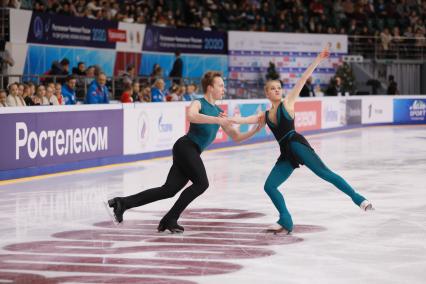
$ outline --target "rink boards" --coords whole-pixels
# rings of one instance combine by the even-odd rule
[[[173,144],[179,137],[185,134],[189,126],[185,116],[189,103],[184,102],[149,104],[123,104],[60,106],[1,109],[0,131],[3,135],[0,150],[0,180],[12,179],[119,163],[129,162],[170,155]],[[426,124],[426,98],[422,96],[391,97],[387,96],[360,96],[358,97],[337,97],[303,98],[296,103],[296,116],[295,123],[297,131],[304,133],[339,130],[347,128],[383,124]],[[219,100],[218,105],[230,116],[249,116],[269,108],[268,100]],[[220,129],[211,148],[228,147],[236,144]],[[254,143],[274,138],[268,128],[264,128],[246,143]],[[243,125],[237,126],[242,133],[254,126]]]

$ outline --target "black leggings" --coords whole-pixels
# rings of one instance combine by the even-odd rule
[[[208,188],[209,184],[205,168],[200,156],[201,152],[196,144],[185,135],[176,141],[173,147],[173,164],[170,170],[165,183],[163,186],[146,190],[134,195],[129,196],[122,199],[126,209],[141,206],[155,201],[173,197],[190,181],[194,184],[185,189],[168,213],[164,216],[163,220],[177,220],[186,207],[196,198],[204,192]]]

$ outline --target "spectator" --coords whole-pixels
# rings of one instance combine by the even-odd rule
[[[146,87],[143,87],[141,92],[139,94],[138,101],[141,102],[151,102],[151,88],[148,86],[144,86]]]
[[[9,74],[8,73],[8,66],[13,66],[15,62],[8,50],[5,49],[6,42],[4,40],[0,40],[0,74],[5,75]],[[2,81],[0,83],[0,88],[6,87],[7,86],[9,81],[7,76],[1,77]]]
[[[179,89],[179,85],[173,84],[171,88],[169,89],[169,93],[170,94],[166,95],[166,101],[178,101],[179,99],[178,95],[177,94],[177,93]]]
[[[54,94],[56,97],[58,101],[59,105],[64,105],[65,103],[62,93],[62,85],[60,83],[56,83],[55,86],[55,90]]]
[[[180,85],[181,84],[183,69],[183,62],[180,56],[181,52],[177,51],[175,53],[175,60],[173,64],[172,70],[170,71],[169,76],[170,77],[172,78],[174,84]]]
[[[315,95],[314,87],[312,83],[312,77],[309,77],[302,89],[300,93],[300,97],[314,97]]]
[[[55,93],[55,89],[50,86],[49,85],[46,89],[46,97],[49,103],[49,105],[59,105],[58,99],[57,98],[54,93]]]
[[[69,61],[66,57],[59,62],[57,61],[52,62],[51,69],[44,74],[49,76],[43,79],[42,83],[46,84],[51,82],[55,82],[57,81],[62,83],[65,81],[64,76],[67,76],[69,72]]]
[[[76,88],[75,90],[77,78],[73,75],[71,75],[66,78],[66,82],[65,83],[62,87],[62,95],[64,100],[64,104],[67,105],[75,105],[76,103]]]
[[[140,83],[138,82],[134,82],[132,85],[133,92],[132,93],[132,98],[134,102],[138,101],[139,96],[141,92]]]
[[[9,85],[9,94],[6,101],[8,106],[12,107],[19,106],[26,106],[25,102],[22,97],[19,96],[19,92],[18,85],[17,83],[13,83]]]
[[[155,81],[155,80],[163,77],[163,71],[160,65],[158,64],[154,64],[153,69],[150,75],[150,82],[152,85]]]
[[[122,103],[132,103],[133,101],[133,88],[131,84],[126,84],[124,88],[124,90],[121,96],[121,99],[120,99]]]
[[[393,75],[389,75],[388,78],[389,83],[388,84],[387,94],[390,95],[396,95],[400,94],[398,89],[397,84],[394,79],[394,77]]]
[[[186,101],[191,101],[196,99],[197,97],[196,90],[197,92],[197,85],[193,83],[190,84],[186,86],[186,92],[183,96],[183,100]]]
[[[72,74],[79,76],[86,76],[86,70],[85,63],[83,62],[78,62],[78,64],[76,68],[75,66],[72,70]]]
[[[151,90],[151,98],[152,102],[164,102],[165,100],[165,95],[164,90],[165,84],[163,79],[156,79]]]
[[[7,94],[5,90],[1,89],[0,90],[0,107],[6,107],[8,106],[7,101]]]
[[[33,106],[34,104],[32,97],[31,88],[31,86],[26,84],[24,85],[23,94],[23,98],[27,106]]]
[[[345,94],[345,90],[344,90],[342,85],[341,78],[338,76],[336,76],[333,80],[333,77],[330,81],[330,83],[326,91],[326,96],[341,96]]]
[[[44,85],[39,85],[36,90],[36,94],[34,98],[34,101],[35,105],[49,105],[49,102],[47,98],[46,97],[46,89]]]
[[[96,78],[89,86],[85,101],[86,104],[108,104],[109,102],[109,92],[106,86],[106,84],[107,78],[105,73],[104,72],[100,72],[97,76]]]

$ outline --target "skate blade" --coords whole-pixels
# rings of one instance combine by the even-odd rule
[[[119,226],[119,224],[115,218],[114,214],[112,213],[110,208],[107,202],[103,201],[104,207],[108,214],[110,218],[111,219],[113,224],[117,227]]]
[[[272,229],[267,229],[266,232],[269,233],[273,233],[274,235],[282,233],[287,235],[291,235],[289,234],[292,233],[283,228],[279,229],[276,229],[278,230]]]

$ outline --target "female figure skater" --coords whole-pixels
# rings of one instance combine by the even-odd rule
[[[259,126],[245,133],[241,133],[234,129],[230,120],[223,114],[223,110],[214,104],[216,101],[222,99],[225,91],[224,82],[219,72],[210,71],[205,73],[202,79],[202,85],[204,93],[204,97],[191,103],[187,115],[190,125],[188,133],[176,141],[173,147],[173,163],[166,180],[165,184],[160,187],[149,189],[133,195],[125,197],[116,197],[108,201],[109,207],[113,208],[115,220],[120,224],[123,220],[123,215],[126,210],[160,200],[173,197],[191,180],[192,184],[184,190],[168,213],[163,217],[158,226],[158,231],[161,232],[168,230],[173,233],[179,233],[184,231],[184,227],[180,226],[177,221],[185,208],[208,188],[209,184],[205,168],[202,160],[200,156],[203,150],[212,143],[220,126],[234,141],[239,142],[249,138],[262,128]]]
[[[351,198],[353,202],[364,210],[373,210],[372,204],[362,196],[355,191],[344,179],[329,169],[314,151],[304,136],[296,132],[294,122],[295,112],[294,108],[296,100],[305,83],[319,64],[329,56],[329,51],[326,47],[316,58],[312,64],[307,69],[294,87],[284,99],[282,99],[282,90],[280,81],[274,80],[268,81],[264,88],[265,94],[272,105],[270,109],[257,115],[237,118],[231,118],[232,122],[240,124],[253,124],[260,120],[264,120],[274,135],[280,147],[281,154],[265,182],[264,189],[279,212],[279,219],[277,223],[268,228],[268,231],[275,232],[280,232],[286,230],[289,234],[293,229],[293,222],[282,195],[278,190],[279,186],[292,174],[293,170],[301,165],[305,165],[318,176],[334,185],[340,190]]]

